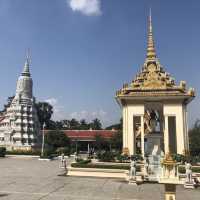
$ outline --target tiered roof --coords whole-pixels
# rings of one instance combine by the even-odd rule
[[[121,89],[116,93],[116,97],[118,100],[127,97],[144,97],[148,96],[153,97],[158,96],[162,97],[163,96],[178,96],[184,98],[188,100],[194,97],[195,93],[193,87],[188,90],[186,88],[186,83],[185,81],[181,81],[179,85],[176,85],[175,82],[174,78],[171,77],[169,73],[167,73],[161,65],[156,55],[155,44],[154,44],[152,24],[151,12],[150,15],[148,19],[148,30],[147,51],[146,58],[143,66],[142,69],[136,76],[132,81],[131,84],[124,84],[122,89]]]

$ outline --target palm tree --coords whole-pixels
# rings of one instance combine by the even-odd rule
[[[92,128],[94,130],[102,130],[102,125],[99,119],[98,120],[97,118],[93,120],[90,124],[90,128]]]
[[[37,112],[37,113],[39,121],[42,127],[44,123],[45,123],[48,128],[48,125],[50,121],[51,117],[53,113],[53,108],[49,103],[45,102],[39,102],[35,104]]]

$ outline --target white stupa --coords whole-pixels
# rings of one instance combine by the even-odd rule
[[[35,106],[35,99],[33,96],[32,91],[33,83],[29,69],[30,65],[30,60],[27,56],[23,71],[19,77],[17,83],[16,94],[11,103],[9,107],[7,107],[4,113],[0,122],[0,146],[4,146],[9,150],[17,150],[15,149],[30,150],[36,143],[40,128],[36,110],[34,104]]]

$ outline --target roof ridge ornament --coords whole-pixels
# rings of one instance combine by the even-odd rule
[[[169,73],[167,73],[160,63],[156,55],[155,46],[153,36],[152,19],[151,8],[150,10],[148,18],[147,52],[145,61],[142,68],[139,73],[137,73],[135,77],[130,84],[124,84],[122,89],[118,90],[116,94],[116,98],[142,97],[140,98],[147,97],[169,97],[169,96],[185,98],[188,103],[195,95],[194,89],[187,90],[186,86],[186,82],[181,81],[179,85],[176,85],[175,80]]]
[[[155,44],[154,43],[153,34],[152,19],[151,8],[150,8],[148,20],[148,32],[147,47],[147,54],[146,56],[147,60],[155,60],[156,58]]]

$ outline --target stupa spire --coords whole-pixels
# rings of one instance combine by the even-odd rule
[[[30,68],[29,70],[30,66],[30,50],[28,49],[26,53],[26,58],[25,63],[22,74],[24,76],[30,76]]]
[[[154,42],[153,36],[152,23],[151,8],[150,10],[148,20],[148,34],[147,49],[147,57],[146,55],[147,59],[148,59],[152,60],[153,58],[153,60],[156,59],[156,54]]]

